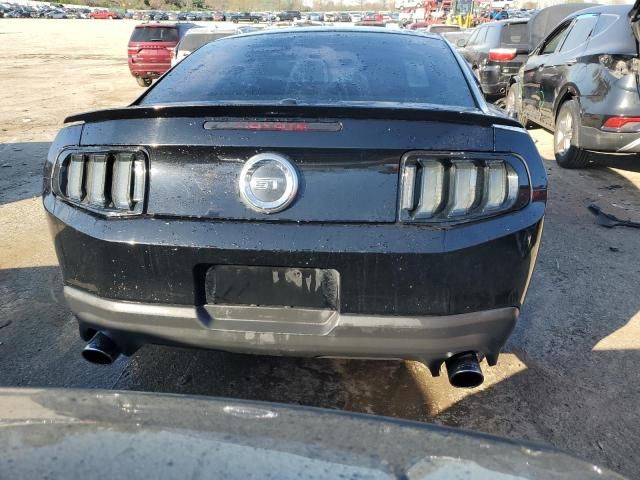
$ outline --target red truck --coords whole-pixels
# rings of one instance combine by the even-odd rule
[[[175,47],[186,31],[197,25],[190,23],[144,23],[135,26],[128,44],[128,64],[130,71],[140,86],[147,87],[151,85],[153,79],[158,78],[171,67],[171,61]]]
[[[92,11],[89,15],[89,18],[94,19],[107,19],[111,20],[116,19],[121,19],[122,17],[116,12],[115,12],[108,10],[94,10],[96,11]]]

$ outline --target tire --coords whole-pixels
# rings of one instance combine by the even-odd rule
[[[232,19],[232,23],[236,23],[237,24],[238,23],[238,19]]]
[[[136,77],[136,80],[139,86],[144,87],[149,87],[152,83],[152,79],[150,78]]]
[[[504,100],[504,109],[506,114],[511,118],[518,119],[518,93],[517,84],[513,83],[510,87]],[[522,126],[526,128],[526,124]]]
[[[580,121],[580,113],[578,101],[570,100],[562,104],[557,113],[554,131],[554,150],[556,161],[560,167],[570,169],[578,169],[587,167],[589,163],[589,154],[580,147],[579,129]]]

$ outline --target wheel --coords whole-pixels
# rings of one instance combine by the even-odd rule
[[[136,80],[139,86],[144,87],[149,87],[152,83],[152,79],[150,78],[136,77]]]
[[[510,87],[504,100],[504,109],[506,114],[511,118],[518,119],[517,104],[517,98],[518,93],[517,90],[517,86],[514,82]]]
[[[113,20],[115,18],[112,16],[108,16],[109,21],[110,20]]]
[[[255,19],[253,21],[254,25],[255,24],[259,23],[259,21]]]
[[[570,100],[562,104],[557,114],[554,132],[554,151],[557,163],[564,168],[574,169],[587,167],[589,162],[588,157],[588,152],[584,151],[579,145],[579,129],[580,123],[579,106],[576,100]]]
[[[234,23],[238,23],[238,19],[232,19],[233,24]]]

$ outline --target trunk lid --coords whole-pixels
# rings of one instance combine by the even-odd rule
[[[437,152],[492,151],[494,144],[492,124],[510,121],[477,113],[437,112],[420,116],[418,111],[388,112],[375,119],[378,110],[329,109],[319,118],[319,108],[297,110],[284,108],[276,114],[273,107],[263,109],[258,117],[254,108],[243,114],[236,108],[180,108],[167,114],[153,109],[125,109],[115,116],[143,117],[111,119],[108,114],[102,120],[86,123],[82,134],[81,145],[121,145],[142,147],[149,156],[149,177],[146,213],[166,217],[188,217],[243,221],[342,222],[380,223],[395,222],[397,217],[399,170],[402,156],[408,151],[427,150]],[[240,195],[240,182],[243,168],[249,159],[260,153],[278,154],[287,158],[297,170],[299,182],[297,196],[287,208],[276,213],[266,214],[251,207]],[[266,124],[278,123],[277,130],[260,126]],[[240,129],[239,125],[249,125],[249,129]],[[201,115],[208,110],[212,115]]]

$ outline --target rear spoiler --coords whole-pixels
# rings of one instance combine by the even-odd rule
[[[488,126],[496,124],[517,127],[522,127],[517,121],[505,116],[484,113],[479,110],[448,110],[444,109],[357,106],[318,106],[296,105],[171,105],[167,106],[137,106],[91,111],[70,116],[65,119],[63,123],[82,122],[96,122],[126,119],[200,117],[281,118],[337,118],[424,121],[437,121]]]

